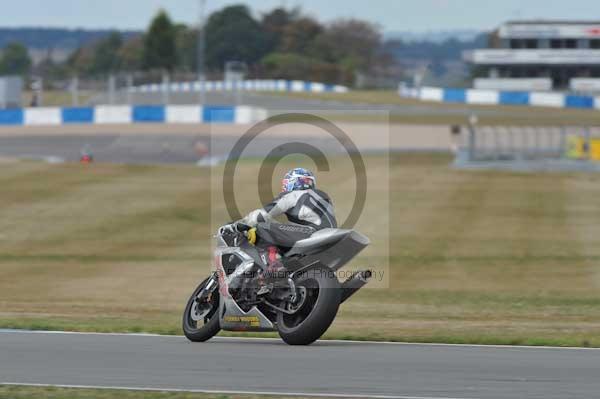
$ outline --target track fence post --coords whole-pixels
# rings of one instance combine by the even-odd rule
[[[73,76],[71,83],[70,89],[72,98],[72,106],[76,107],[79,106],[79,87],[78,89],[79,84],[79,80],[78,76]]]
[[[497,162],[498,161],[502,159],[502,150],[501,135],[500,137],[501,132],[499,131],[499,127],[493,127],[494,141],[494,158]]]
[[[133,76],[132,74],[128,74],[126,78],[127,83],[127,103],[130,105],[134,104],[133,103],[133,88],[134,84],[133,80]]]
[[[116,83],[116,79],[115,75],[111,74],[108,79],[108,101],[110,105],[114,105],[115,103]]]
[[[162,99],[163,105],[168,105],[170,101],[170,77],[168,73],[169,72],[164,72],[162,78]]]
[[[472,123],[468,125],[469,139],[469,145],[468,143],[469,149],[468,151],[469,155],[469,161],[471,162],[475,161],[476,155],[476,134],[475,127]]]

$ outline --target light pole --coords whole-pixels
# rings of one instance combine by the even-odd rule
[[[197,58],[198,65],[197,68],[198,77],[198,81],[200,85],[199,90],[199,101],[201,104],[205,104],[205,53],[206,46],[205,24],[205,16],[206,0],[199,0],[199,18],[198,35]]]

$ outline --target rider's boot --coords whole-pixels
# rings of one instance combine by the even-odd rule
[[[265,269],[260,277],[260,282],[261,288],[257,295],[262,295],[272,291],[277,282],[283,280],[287,280],[288,274],[287,270],[280,259],[281,257],[276,247],[269,247],[268,252],[268,261],[267,268]]]
[[[271,246],[268,250],[268,265],[266,270],[265,275],[267,279],[275,280],[283,278],[286,278],[286,271],[285,267],[281,261],[281,256],[277,247]]]

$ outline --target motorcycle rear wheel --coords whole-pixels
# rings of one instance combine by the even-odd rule
[[[205,342],[211,339],[221,331],[220,322],[218,313],[220,298],[218,287],[213,292],[210,300],[203,304],[202,309],[199,309],[196,300],[211,279],[209,277],[198,286],[188,301],[183,316],[183,329],[185,337],[192,342]],[[201,311],[207,312],[203,315],[202,320],[197,321],[192,318],[192,311],[196,312]]]
[[[318,267],[303,272],[293,280],[298,290],[306,292],[301,300],[301,304],[294,314],[290,315],[280,311],[277,315],[277,326],[280,337],[289,345],[310,345],[320,338],[329,328],[337,315],[341,299],[341,286],[334,272],[325,267]]]

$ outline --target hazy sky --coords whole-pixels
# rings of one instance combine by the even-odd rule
[[[245,1],[207,0],[208,10],[214,10],[229,4],[246,3],[257,13],[282,5],[292,6],[301,5],[303,9],[321,20],[326,21],[338,17],[358,17],[378,23],[386,31],[420,31],[454,29],[491,29],[505,20],[523,18],[600,19],[600,8],[597,0],[402,0],[252,0]],[[199,0],[0,0],[4,4],[0,19],[0,26],[32,26],[141,29],[145,27],[153,14],[161,7],[167,9],[177,21],[190,23],[197,19]]]

